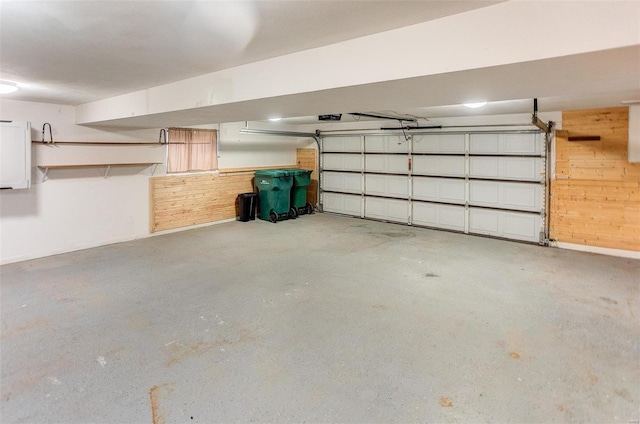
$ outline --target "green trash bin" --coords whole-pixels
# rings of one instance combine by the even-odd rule
[[[285,170],[261,170],[255,172],[255,185],[258,189],[259,205],[259,211],[258,215],[259,219],[274,222],[285,219],[293,218],[297,215],[290,205],[290,191],[293,184],[293,179],[290,173]]]
[[[311,183],[311,176],[312,170],[300,169],[283,169],[293,175],[293,185],[291,191],[291,207],[295,208],[296,215],[307,214],[313,213],[313,205],[307,201],[307,188]]]

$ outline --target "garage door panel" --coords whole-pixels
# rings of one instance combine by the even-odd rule
[[[355,216],[361,216],[362,212],[362,197],[348,194],[328,193],[323,193],[323,211],[337,213]]]
[[[503,152],[507,154],[531,154],[540,155],[543,153],[542,144],[542,137],[538,134],[502,134],[501,137],[503,146],[502,147]]]
[[[408,178],[405,176],[397,176],[383,175],[367,174],[365,177],[365,194],[372,195],[404,198],[408,198]]]
[[[532,183],[518,183],[491,181],[470,181],[469,186],[469,200],[471,205],[505,209],[509,209],[539,212],[542,207],[542,199],[543,189],[540,184]]]
[[[362,156],[359,154],[337,154],[325,153],[323,156],[323,161],[322,166],[324,170],[349,171],[355,171],[360,172],[362,169]]]
[[[503,158],[497,157],[470,157],[470,176],[477,178],[500,178],[500,160]]]
[[[523,134],[470,134],[469,145],[469,150],[471,154],[519,155],[542,155],[543,151],[543,138],[538,134],[531,134],[525,133]]]
[[[409,142],[402,137],[396,136],[365,136],[365,152],[377,152],[400,153],[405,153],[409,151]]]
[[[459,231],[464,231],[465,227],[465,211],[464,206],[457,206],[429,203],[416,202],[412,204],[412,224]]]
[[[333,172],[323,172],[322,185],[323,190],[344,192],[361,194],[362,190],[362,178],[361,174]]]
[[[322,141],[323,152],[361,152],[361,137],[333,137],[323,138]]]
[[[538,243],[542,226],[542,217],[538,214],[534,214],[519,212],[503,211],[487,209],[470,208],[469,213],[469,232],[472,233],[513,239]]]
[[[404,200],[388,199],[365,197],[365,217],[384,220],[406,223],[408,220],[408,201]]]
[[[539,134],[502,132],[493,134],[479,132],[459,134],[433,134],[414,135],[411,143],[396,135],[330,137],[323,140],[322,170],[323,209],[328,212],[415,225],[538,243],[544,224],[541,212],[544,208],[544,137]],[[408,169],[408,157],[412,157],[412,170]]]
[[[499,152],[499,143],[498,134],[470,134],[469,150],[471,154],[475,153],[476,154],[481,153],[485,153],[489,154],[493,153],[495,154]]]
[[[542,228],[542,217],[539,215],[530,215],[511,213],[503,213],[501,220],[503,222],[502,231],[503,229],[502,237],[526,240],[527,241],[538,242],[540,239],[540,232]]]
[[[431,135],[417,135],[413,136],[413,152],[418,153],[456,153],[465,154],[465,134],[433,134]]]
[[[544,158],[515,158],[500,158],[500,177],[504,178],[537,181],[541,181],[544,177]]]
[[[419,200],[432,201],[450,203],[457,203],[464,204],[465,200],[465,180],[439,178],[417,177],[413,177],[413,191],[412,198]]]
[[[413,181],[412,190],[413,188],[412,196],[414,199],[421,200],[430,200],[434,201],[438,200],[439,194],[439,188],[437,184],[437,178],[413,177]]]
[[[365,171],[368,172],[397,173],[402,173],[406,174],[408,171],[408,158],[404,155],[375,155],[369,154],[365,156]]]
[[[419,175],[450,176],[464,177],[465,173],[465,156],[437,156],[421,155],[413,157],[413,168],[412,172]]]
[[[544,177],[544,159],[532,157],[506,157],[484,156],[470,157],[470,178],[476,178],[497,179],[527,181],[541,181]]]

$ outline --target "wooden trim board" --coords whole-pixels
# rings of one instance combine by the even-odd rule
[[[297,165],[280,165],[278,166],[273,166],[251,167],[229,168],[223,168],[219,169],[219,174],[225,174],[243,172],[254,172],[258,170],[269,169],[292,168],[297,168]]]

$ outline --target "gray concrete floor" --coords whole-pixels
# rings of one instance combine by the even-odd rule
[[[2,422],[433,422],[638,422],[640,401],[640,261],[636,261],[321,214],[276,224],[235,222],[14,264],[1,267],[0,414]]]

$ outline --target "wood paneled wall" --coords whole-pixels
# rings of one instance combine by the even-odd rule
[[[312,180],[307,192],[307,201],[315,206],[318,202],[318,180],[317,157],[317,149],[307,148],[305,149],[297,149],[297,166],[302,169],[313,170],[311,176]]]
[[[563,112],[562,124],[563,130],[556,133],[556,176],[551,185],[550,218],[550,237],[560,242],[635,251],[640,251],[640,163],[628,163],[628,107]],[[600,141],[568,141],[569,136],[601,136]]]
[[[218,174],[202,174],[154,177],[150,179],[150,188],[151,232],[167,230],[235,218],[237,214],[236,209],[237,194],[254,191],[253,181],[255,169],[280,168],[294,168],[296,165],[284,165],[275,167],[245,168],[230,170],[223,170]]]

